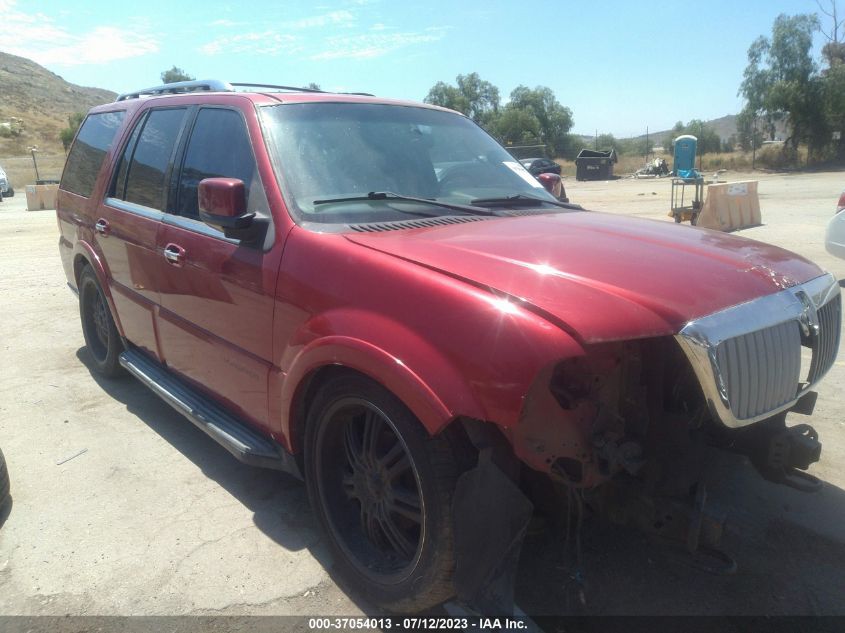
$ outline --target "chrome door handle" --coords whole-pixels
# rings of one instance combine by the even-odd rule
[[[173,243],[168,243],[163,252],[165,259],[172,265],[180,266],[184,264],[185,256],[185,249],[178,245]]]
[[[96,222],[94,227],[97,233],[104,236],[108,235],[110,231],[110,227],[108,221],[100,217]]]

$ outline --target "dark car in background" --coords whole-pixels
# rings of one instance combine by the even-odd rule
[[[546,174],[552,174],[561,176],[561,166],[553,160],[546,158],[526,158],[520,160],[520,164],[533,176],[542,182],[545,179],[540,176]],[[555,189],[553,192],[560,201],[569,202],[561,177],[559,185],[554,185]]]
[[[520,163],[535,177],[542,173],[553,173],[561,176],[561,166],[552,160],[547,158],[527,158],[520,160]]]

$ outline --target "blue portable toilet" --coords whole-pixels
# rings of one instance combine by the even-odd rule
[[[697,137],[690,135],[683,135],[678,137],[674,141],[674,159],[673,172],[678,177],[686,179],[699,177],[698,173],[695,169],[695,161],[697,149]]]

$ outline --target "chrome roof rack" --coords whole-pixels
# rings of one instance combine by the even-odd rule
[[[320,89],[296,87],[278,85],[255,83],[232,83],[229,85],[236,87],[243,87],[266,88],[277,90],[293,91],[298,92],[305,92],[322,93],[327,92]]]
[[[226,92],[235,92],[237,88],[254,88],[284,91],[319,93],[327,93],[320,89],[256,83],[231,83],[219,80],[192,80],[188,81],[170,83],[121,94],[117,97],[116,101],[138,98],[142,96],[151,96],[171,94],[177,94],[201,91]],[[349,94],[367,96],[374,96],[368,93],[357,92],[343,94]]]
[[[218,80],[194,80],[188,81],[170,83],[121,94],[117,97],[116,101],[131,99],[146,95],[154,95],[175,94],[199,91],[231,92],[235,90],[230,83]]]

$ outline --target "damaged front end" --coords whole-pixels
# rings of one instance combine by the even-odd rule
[[[525,397],[518,424],[506,432],[514,455],[524,466],[521,483],[544,473],[558,505],[568,506],[573,498],[613,521],[680,542],[710,571],[731,572],[736,566],[719,548],[726,517],[707,505],[707,459],[711,446],[745,455],[765,479],[805,491],[816,491],[822,483],[804,471],[820,458],[821,448],[816,431],[806,423],[787,427],[786,413],[811,414],[816,396],[812,388],[834,363],[840,337],[841,308],[839,286],[831,275],[825,275],[807,283],[691,322],[675,336],[586,345],[584,355],[563,360],[540,371]],[[523,503],[512,503],[513,512],[503,514],[513,528],[502,542],[505,552],[517,552],[530,514]],[[464,512],[462,520],[483,531],[492,519],[475,503],[473,512]],[[499,469],[518,481],[499,446]],[[479,461],[479,469],[496,467],[495,458]],[[473,441],[480,449],[486,445],[477,427]],[[495,503],[496,487],[486,486],[488,502]],[[484,558],[477,546],[473,554],[476,564]],[[456,522],[460,513],[456,497]]]
[[[807,489],[813,479],[800,472],[819,459],[821,447],[814,429],[805,424],[786,428],[785,413],[811,414],[817,394],[811,389],[833,365],[840,340],[841,305],[839,287],[832,275],[824,275],[807,283],[689,322],[677,336],[585,346],[585,356],[564,360],[540,374],[526,397],[519,423],[513,430],[514,453],[533,470],[544,472],[565,485],[592,490],[622,472],[643,482],[650,492],[676,494],[688,490],[701,479],[704,445],[712,444],[748,455],[766,479]]]

